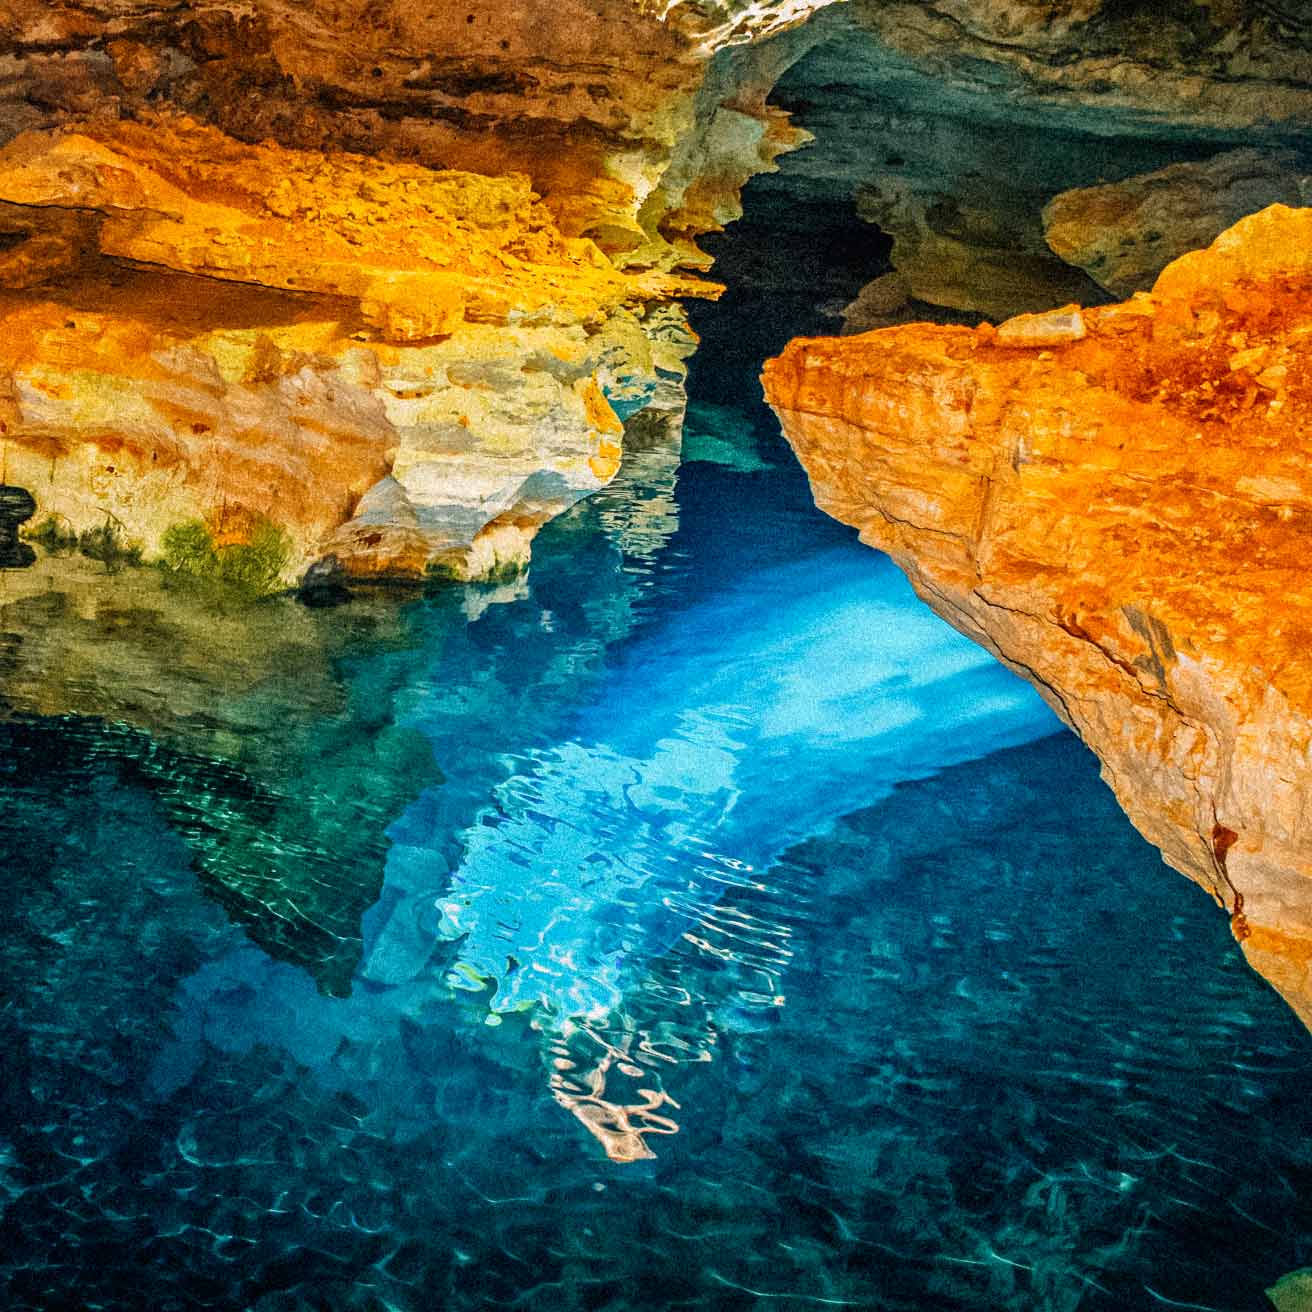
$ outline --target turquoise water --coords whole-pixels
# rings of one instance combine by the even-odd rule
[[[542,532],[528,577],[492,587],[378,595],[312,614],[281,598],[246,613],[133,576],[61,584],[0,607],[0,839],[4,949],[0,957],[0,1266],[4,1307],[350,1309],[1260,1309],[1265,1285],[1312,1260],[1308,1035],[1239,957],[1220,914],[1135,835],[1098,779],[1095,764],[1030,692],[926,612],[890,566],[815,511],[791,456],[760,414],[702,403],[683,432],[634,434],[618,482]],[[120,607],[94,610],[85,588],[118,589]]]

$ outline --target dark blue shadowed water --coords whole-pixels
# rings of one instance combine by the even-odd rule
[[[1220,914],[1136,836],[1098,779],[1095,763],[1021,684],[924,611],[892,567],[817,513],[781,441],[750,415],[703,405],[682,438],[633,442],[617,484],[543,531],[528,578],[493,587],[371,599],[313,616],[282,600],[239,614],[145,578],[66,582],[0,605],[0,680],[12,712],[0,720],[0,1044],[0,1268],[5,1308],[491,1309],[1260,1309],[1275,1278],[1312,1260],[1309,1036],[1239,957]],[[95,611],[85,588],[118,589],[119,607]]]

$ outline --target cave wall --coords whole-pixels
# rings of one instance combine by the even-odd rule
[[[288,583],[311,564],[362,576],[481,575],[522,565],[536,527],[615,475],[627,423],[643,410],[677,423],[684,362],[696,340],[682,323],[682,298],[717,295],[718,286],[682,273],[709,265],[696,237],[737,217],[741,183],[805,139],[765,98],[779,72],[807,48],[806,2],[653,6],[622,0],[508,6],[287,4],[17,4],[0,17],[0,433],[10,477],[40,489],[37,532],[66,538],[110,532],[124,551],[222,571],[227,548],[275,539],[279,558],[268,584]],[[203,549],[175,551],[180,534]]]
[[[292,4],[271,0],[180,4],[17,0],[0,15],[0,143],[24,130],[167,110],[203,121],[242,141],[326,152],[345,151],[482,174],[525,173],[567,236],[589,235],[611,255],[642,248],[648,261],[677,258],[658,241],[657,225],[685,202],[690,183],[713,176],[726,149],[740,160],[767,162],[791,141],[781,114],[764,106],[764,97],[795,36],[773,46],[763,75],[755,72],[748,42],[801,19],[830,0],[650,5],[639,0],[529,0],[514,5],[357,1]],[[748,124],[714,120],[727,101]],[[716,204],[704,195],[690,198],[693,209]],[[719,49],[730,53],[707,75]],[[674,230],[696,222],[679,217]]]
[[[1095,310],[1062,310],[975,328],[906,325],[851,338],[799,340],[766,366],[765,388],[810,476],[818,504],[899,562],[929,605],[1032,682],[1095,752],[1124,810],[1170,863],[1217,897],[1250,959],[1312,1025],[1312,853],[1307,828],[1312,730],[1312,612],[1303,564],[1312,536],[1312,495],[1304,447],[1312,410],[1312,210],[1273,205],[1167,267],[1150,292]]]
[[[1238,218],[1276,200],[1299,204],[1312,163],[1305,134],[1312,117],[1308,71],[1312,32],[1307,21],[1266,6],[1167,4],[1144,7],[1101,3],[893,4],[856,0],[813,17],[813,48],[781,76],[774,98],[816,142],[764,184],[818,209],[855,199],[863,216],[892,238],[897,284],[886,283],[851,316],[854,330],[952,313],[968,322],[1041,310],[1070,301],[1097,303],[1147,287],[1170,259],[1209,241]],[[1161,199],[1153,214],[1139,212],[1118,193],[1098,207],[1082,194],[1051,215],[1045,212],[1063,193],[1097,187],[1144,189],[1139,177],[1242,150],[1247,154],[1202,182],[1202,191],[1230,190],[1228,203],[1201,205],[1199,180],[1172,173],[1152,184]],[[1122,276],[1105,285],[1089,274],[1099,254],[1124,272],[1136,262],[1101,251],[1113,207],[1122,210],[1120,244],[1156,246],[1152,260],[1139,260],[1131,287]]]
[[[860,337],[854,352],[802,344],[773,369],[774,397],[828,507],[900,556],[931,601],[1041,685],[1101,754],[1126,809],[1172,861],[1224,900],[1252,958],[1311,1017],[1301,790],[1308,736],[1299,628],[1268,603],[1298,589],[1287,561],[1307,546],[1296,417],[1306,411],[1306,271],[1270,263],[1296,226],[1242,227],[1254,211],[1312,201],[1312,16],[1295,0],[667,0],[524,0],[516,5],[395,0],[11,0],[0,15],[0,481],[11,501],[2,567],[32,560],[10,529],[35,526],[37,543],[79,541],[261,591],[336,576],[478,578],[522,567],[539,525],[615,477],[628,431],[677,430],[686,364],[696,345],[685,304],[719,294],[707,272],[732,278],[745,323],[736,358],[705,356],[740,388],[743,356],[773,348],[790,323],[858,332],[919,319],[973,326]],[[1157,553],[1177,574],[1108,578],[1134,565],[1136,535],[1167,507],[1176,526]],[[1171,263],[1239,222],[1243,232],[1183,290],[1170,291]],[[713,268],[717,231],[741,218],[745,186],[751,203],[736,256]],[[1227,642],[1225,606],[1242,564],[1244,641]],[[1000,518],[1023,546],[1013,579],[998,571]],[[1063,573],[1042,552],[1076,542],[1083,572]],[[1282,654],[1279,689],[1264,675],[1262,644]]]
[[[512,6],[371,0],[150,3],[145,0],[16,1],[0,17],[0,432],[11,476],[40,489],[37,526],[63,535],[110,531],[150,557],[199,524],[207,566],[270,525],[281,535],[280,584],[320,561],[359,575],[480,574],[522,564],[536,526],[614,476],[627,422],[646,409],[677,423],[680,381],[695,341],[682,319],[687,298],[713,297],[711,234],[739,218],[747,182],[763,248],[786,230],[809,242],[806,259],[763,258],[728,272],[765,315],[772,293],[855,330],[915,317],[976,322],[1076,300],[1090,305],[1148,283],[1166,262],[1265,202],[1305,197],[1309,24],[1290,4],[1171,0],[1148,15],[1117,0],[698,0],[536,0]],[[865,265],[873,276],[842,305],[827,269]]]

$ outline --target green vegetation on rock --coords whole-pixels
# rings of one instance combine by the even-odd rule
[[[125,565],[141,565],[142,553],[139,543],[124,541],[120,525],[107,521],[104,525],[84,531],[78,536],[78,549],[82,555],[102,563],[112,572]]]
[[[104,564],[111,573],[126,565],[140,565],[142,561],[142,549],[139,543],[125,539],[122,526],[108,517],[104,524],[78,533],[64,516],[51,513],[23,537],[41,547],[49,554],[62,555],[76,550],[86,557]]]
[[[291,540],[283,530],[268,520],[257,522],[248,543],[216,546],[208,528],[198,519],[171,526],[162,537],[163,564],[169,570],[224,584],[242,593],[257,596],[276,591],[291,554]]]
[[[41,547],[49,553],[58,554],[71,551],[76,548],[78,540],[77,534],[66,521],[62,521],[60,516],[51,514],[37,525],[21,534],[24,539]]]

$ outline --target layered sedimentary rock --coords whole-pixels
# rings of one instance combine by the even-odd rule
[[[1116,183],[1066,191],[1053,198],[1043,210],[1044,235],[1049,247],[1067,263],[1084,269],[1102,287],[1122,298],[1149,288],[1168,263],[1191,251],[1205,246],[1240,219],[1276,203],[1298,206],[1312,201],[1312,175],[1293,152],[1264,154],[1248,148],[1220,154],[1203,162],[1178,164]]]
[[[438,568],[464,577],[521,559],[536,526],[610,479],[618,466],[623,415],[660,402],[693,342],[669,299],[715,289],[694,279],[617,271],[588,238],[564,238],[522,176],[492,177],[241,143],[187,120],[169,118],[24,134],[0,152],[0,198],[33,218],[31,233],[7,252],[15,262],[34,244],[43,259],[49,231],[77,223],[85,241],[75,268],[61,259],[41,285],[0,294],[0,422],[8,480],[36,491],[41,516],[74,534],[108,525],[151,557],[167,552],[170,531],[200,521],[221,547],[267,521],[288,537],[284,577],[329,554],[353,573],[413,576]]]
[[[281,579],[324,557],[359,575],[482,574],[522,560],[537,526],[615,474],[625,419],[645,407],[672,414],[691,338],[673,299],[715,289],[669,270],[706,268],[696,237],[737,216],[742,182],[806,139],[765,99],[779,72],[808,47],[801,21],[830,0],[539,3],[487,10],[397,4],[20,4],[0,15],[0,192],[0,393],[10,480],[39,489],[39,522],[46,534],[102,533],[149,556],[169,555],[169,532],[203,525],[206,561],[272,523],[286,539]]]
[[[1174,866],[1207,888],[1224,905],[1250,959],[1312,1024],[1312,771],[1312,611],[1304,565],[1312,540],[1312,486],[1305,447],[1312,424],[1312,212],[1276,206],[1241,221],[1206,250],[1185,256],[1164,271],[1152,291],[1118,305],[1022,317],[996,329],[908,326],[842,339],[799,340],[765,368],[766,392],[809,473],[818,504],[898,560],[932,607],[1031,681],[1101,757],[1105,776],[1132,820]]]
[[[733,82],[704,87],[707,64],[716,51],[792,27],[833,0],[526,0],[513,6],[357,0],[287,4],[279,0],[196,0],[180,5],[148,0],[17,0],[0,12],[0,142],[19,131],[99,118],[134,117],[164,108],[196,117],[242,140],[327,152],[343,150],[492,175],[525,173],[567,235],[589,235],[616,258],[638,249],[643,260],[668,265],[681,257],[686,187],[671,185],[673,156],[705,156],[708,163],[688,209],[705,209],[707,189],[723,183],[728,193],[790,142],[785,116]]]
[[[15,0],[0,16],[0,142],[17,131],[97,118],[135,117],[164,108],[194,116],[240,139],[329,152],[344,150],[487,174],[525,173],[565,234],[590,236],[616,262],[666,267],[695,258],[695,234],[735,214],[740,184],[804,139],[765,95],[815,46],[818,55],[785,79],[786,95],[828,143],[814,174],[825,194],[862,192],[867,213],[898,239],[898,264],[923,299],[960,308],[985,298],[1001,312],[1040,308],[1088,287],[1044,245],[1038,210],[1056,191],[1120,178],[1174,161],[1164,142],[1196,158],[1222,147],[1295,141],[1312,117],[1306,70],[1312,30],[1298,7],[1270,0],[1260,6],[1167,0],[1148,17],[1107,0],[533,0],[512,7],[328,0],[193,0],[177,6],[152,0]]]
[[[808,25],[821,40],[782,76],[774,99],[816,137],[816,146],[790,159],[786,177],[768,184],[783,204],[842,205],[855,198],[861,215],[894,239],[891,261],[901,281],[876,287],[850,317],[864,326],[930,317],[927,307],[996,318],[1102,297],[1100,286],[1044,239],[1043,208],[1059,193],[1121,180],[1244,147],[1284,171],[1292,148],[1307,170],[1306,135],[1312,120],[1312,32],[1302,11],[1288,5],[1195,4],[1192,0],[1169,0],[1146,9],[1096,0],[854,0],[816,15]],[[1247,212],[1294,195],[1271,191],[1253,195],[1247,209],[1228,208],[1203,242]]]
[[[1053,253],[1040,214],[1054,195],[1246,145],[1271,153],[1294,147],[1312,112],[1304,77],[1309,27],[1283,4],[1246,7],[1170,0],[1148,22],[1100,0],[850,0],[532,0],[512,7],[359,1],[15,0],[0,16],[0,274],[8,336],[1,389],[17,472],[62,532],[111,531],[155,554],[172,526],[203,520],[217,550],[271,519],[290,537],[285,574],[326,555],[359,574],[478,573],[521,558],[535,525],[610,477],[627,413],[659,393],[666,403],[690,343],[667,301],[698,287],[658,275],[709,266],[697,239],[738,216],[743,183],[807,140],[790,107],[821,137],[811,160],[782,179],[778,202],[798,211],[839,200],[872,222],[872,276],[891,237],[896,278],[872,288],[850,311],[853,326],[920,312],[1000,316],[1098,296],[1096,255]]]

